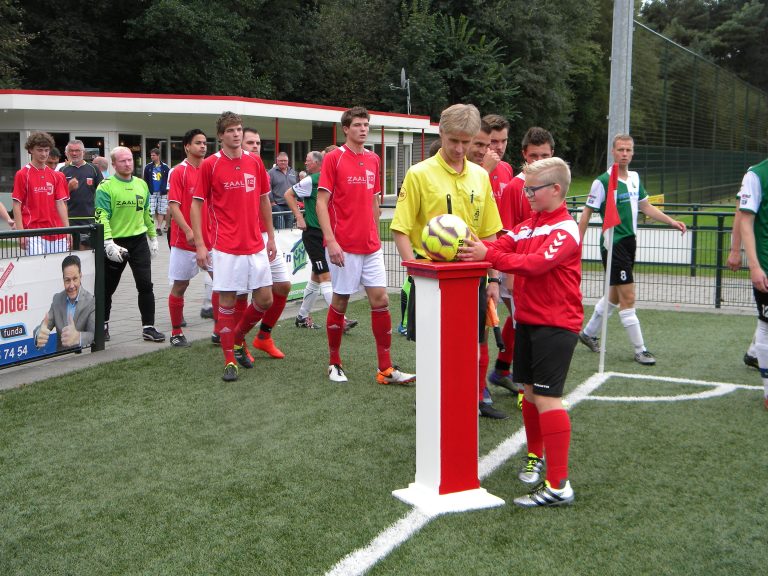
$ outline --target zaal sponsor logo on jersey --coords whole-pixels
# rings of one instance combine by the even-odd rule
[[[54,191],[54,184],[47,182],[41,185],[33,186],[32,193],[40,193],[48,195],[53,195]]]
[[[365,185],[367,190],[372,190],[375,185],[376,174],[369,170],[365,170],[365,176],[347,176],[347,183],[351,185]]]

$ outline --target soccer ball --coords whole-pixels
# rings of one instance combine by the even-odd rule
[[[421,237],[422,245],[426,256],[432,261],[450,261],[455,260],[459,249],[470,236],[470,229],[461,218],[452,214],[444,214],[432,218],[423,229]]]

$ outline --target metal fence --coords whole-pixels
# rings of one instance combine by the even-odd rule
[[[635,139],[635,155],[631,168],[639,172],[649,194],[664,194],[665,202],[709,203],[734,198],[746,168],[768,157],[768,94],[746,83],[738,77],[691,51],[662,36],[639,22],[635,22],[633,46],[631,116],[631,131]]]
[[[666,226],[650,222],[638,222],[638,251],[635,269],[636,301],[648,305],[699,307],[703,309],[722,308],[745,309],[754,307],[749,272],[742,258],[742,269],[734,272],[727,268],[726,263],[730,249],[734,210],[723,211],[722,206],[704,205],[659,205],[670,216],[685,221],[689,231],[684,235]],[[582,248],[582,290],[585,301],[595,301],[601,297],[604,287],[604,272],[599,256],[600,224],[597,220],[591,223]],[[399,288],[407,277],[389,230],[390,221],[382,221],[380,230],[388,276],[388,288]],[[582,206],[571,205],[570,210],[577,220]]]

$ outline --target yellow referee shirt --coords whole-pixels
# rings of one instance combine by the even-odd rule
[[[462,172],[458,173],[445,162],[440,153],[415,165],[408,170],[399,193],[391,229],[407,235],[415,252],[424,257],[421,241],[421,234],[424,227],[431,218],[449,212],[449,201],[452,213],[462,218],[476,235],[481,238],[493,235],[502,229],[502,224],[496,203],[493,197],[488,173],[480,166],[465,160]]]

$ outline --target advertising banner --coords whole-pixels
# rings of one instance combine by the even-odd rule
[[[283,253],[291,279],[291,290],[288,296],[288,300],[299,299],[303,297],[303,292],[306,285],[310,278],[311,269],[304,246],[302,239],[301,230],[295,229],[284,229],[275,231],[275,241],[279,250]]]
[[[74,350],[90,346],[93,340],[95,301],[93,297],[95,278],[95,265],[93,251],[77,252],[75,256],[80,261],[80,271],[69,254],[24,257],[0,260],[0,368],[5,367],[67,350]],[[70,258],[67,268],[63,271],[62,265],[66,257]]]

